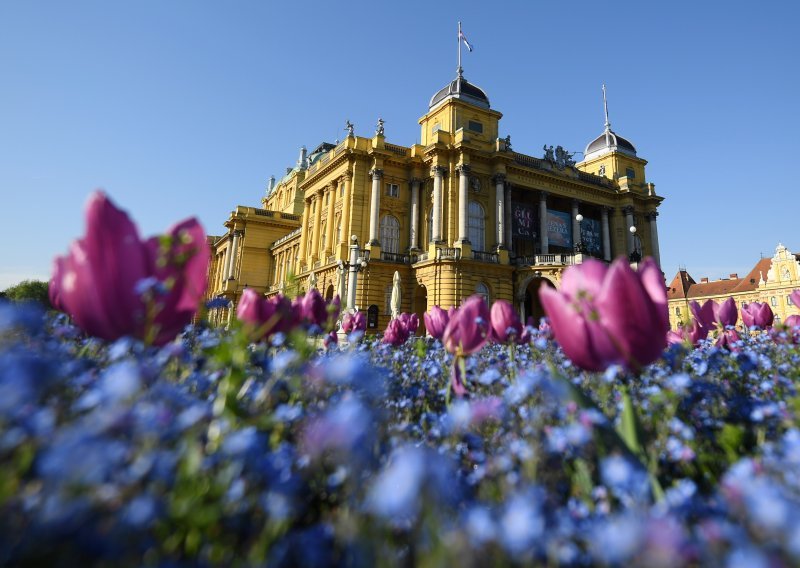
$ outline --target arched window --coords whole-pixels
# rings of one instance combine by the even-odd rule
[[[476,294],[482,297],[487,304],[489,304],[490,298],[489,290],[486,284],[479,282],[476,286]]]
[[[481,251],[485,251],[485,215],[483,207],[477,201],[470,201],[468,211],[468,234],[467,236],[471,243],[473,250]]]
[[[400,227],[399,222],[393,215],[385,215],[380,222],[380,237],[381,247],[383,251],[395,254],[399,252],[399,237]]]
[[[393,285],[390,285],[385,288],[385,294],[384,292],[385,300],[385,314],[391,314],[391,298]]]

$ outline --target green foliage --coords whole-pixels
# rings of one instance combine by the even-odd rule
[[[25,280],[17,284],[8,288],[2,292],[2,296],[12,301],[34,301],[38,302],[47,308],[51,307],[48,294],[48,283],[40,280]]]

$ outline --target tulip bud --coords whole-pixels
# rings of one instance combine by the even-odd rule
[[[445,329],[449,321],[449,316],[447,312],[438,306],[433,306],[430,310],[423,315],[424,324],[428,333],[435,339],[441,339]]]

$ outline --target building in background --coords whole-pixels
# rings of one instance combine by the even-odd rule
[[[500,122],[503,114],[492,108],[486,92],[466,80],[459,65],[456,77],[433,95],[420,121],[420,142],[408,146],[389,142],[381,119],[371,137],[356,136],[354,126],[347,121],[345,139],[334,144],[322,143],[309,153],[303,147],[296,164],[278,180],[271,179],[260,207],[237,206],[225,223],[226,233],[209,239],[213,250],[209,297],[226,297],[234,306],[246,286],[268,295],[289,290],[300,293],[315,285],[327,299],[338,293],[347,307],[367,311],[369,329],[383,329],[388,321],[393,273],[400,271],[402,286],[402,311],[421,314],[436,304],[447,308],[474,294],[512,301],[523,317],[543,315],[538,296],[539,286],[558,286],[563,269],[590,256],[609,262],[616,256],[659,258],[657,215],[662,200],[646,177],[644,161],[630,142],[611,130],[606,105],[604,131],[587,145],[581,162],[561,146],[545,146],[540,157],[515,151]],[[227,309],[218,309],[211,317],[220,323],[230,317]]]
[[[701,304],[708,300],[724,301],[729,297],[734,297],[739,307],[747,303],[756,301],[768,303],[775,314],[776,324],[792,314],[800,314],[800,307],[794,305],[789,296],[795,290],[800,289],[800,254],[795,254],[779,243],[773,257],[760,259],[744,278],[739,278],[738,274],[730,274],[729,278],[712,281],[705,277],[698,283],[684,269],[680,269],[668,286],[668,299],[671,329],[676,329],[691,322],[690,302],[695,301]]]

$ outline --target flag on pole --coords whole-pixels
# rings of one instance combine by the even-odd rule
[[[459,30],[459,40],[463,41],[469,51],[472,52],[473,48],[471,44],[470,44],[465,36],[461,30]]]

